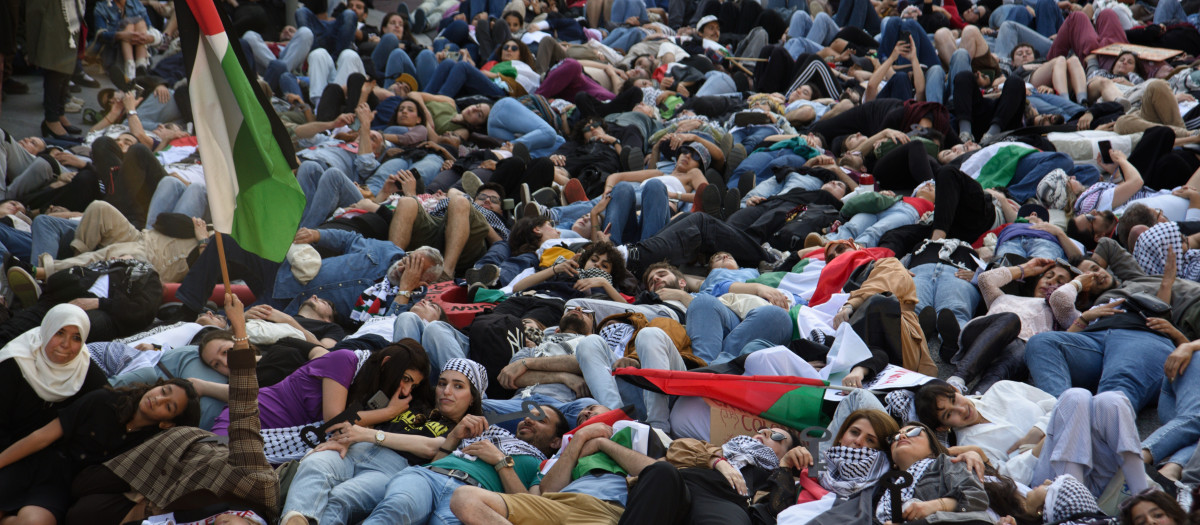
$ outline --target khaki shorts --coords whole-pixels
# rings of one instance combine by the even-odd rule
[[[481,212],[471,205],[469,217],[469,232],[466,244],[459,259],[458,267],[454,271],[461,272],[472,267],[477,260],[483,256],[487,249],[487,236],[490,226]],[[431,246],[445,253],[446,217],[433,217],[422,206],[418,205],[418,212],[413,225],[410,245],[414,248],[422,246]]]
[[[574,525],[615,525],[619,520],[624,510],[621,506],[601,500],[589,495],[576,493],[550,493],[539,496],[528,494],[501,494],[508,510],[507,520],[516,525],[547,525],[551,524]]]

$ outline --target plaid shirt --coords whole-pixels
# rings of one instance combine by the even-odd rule
[[[235,350],[229,353],[230,377],[230,420],[228,445],[217,442],[213,433],[194,427],[174,427],[164,431],[137,447],[107,462],[106,466],[159,509],[165,508],[185,495],[202,490],[208,491],[225,500],[238,500],[251,504],[271,522],[278,514],[279,480],[263,453],[264,446],[260,433],[257,398],[258,390],[253,351]]]
[[[472,200],[471,204],[473,208],[481,213],[487,222],[496,232],[503,239],[507,240],[509,234],[509,230],[505,225],[503,221],[497,214],[492,211],[482,207]],[[438,202],[427,212],[434,217],[445,218],[449,203],[449,198],[443,198]]]

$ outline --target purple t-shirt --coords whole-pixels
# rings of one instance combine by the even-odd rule
[[[260,389],[258,397],[261,423],[261,428],[286,428],[323,420],[322,403],[323,394],[322,383],[325,378],[332,379],[348,389],[356,371],[358,359],[353,350],[336,350],[305,364],[282,381],[272,386]],[[226,408],[215,420],[212,432],[219,435],[227,435],[230,409]]]

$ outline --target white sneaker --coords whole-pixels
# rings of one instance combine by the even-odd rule
[[[134,61],[130,60],[125,62],[124,69],[124,73],[127,80],[132,80],[136,75],[136,65]]]
[[[78,97],[72,96],[71,96],[68,102],[71,103],[81,106],[85,105],[84,104],[84,100]]]
[[[82,105],[73,102],[69,102],[64,105],[64,111],[68,113],[79,113],[82,109]]]

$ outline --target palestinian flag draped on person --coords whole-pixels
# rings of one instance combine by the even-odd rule
[[[822,380],[788,376],[747,376],[625,367],[612,371],[614,375],[644,389],[670,395],[702,397],[723,403],[780,424],[796,429],[803,429],[810,426],[823,426],[828,424],[830,418],[822,413],[821,407],[828,382]]]
[[[267,99],[256,84],[244,58],[230,40],[212,0],[177,2],[179,27],[189,82],[189,93],[199,151],[205,174],[210,209],[216,231],[230,235],[243,248],[271,261],[282,262],[291,244],[305,205],[305,197],[293,173],[295,157],[291,141],[274,111],[266,111]]]

